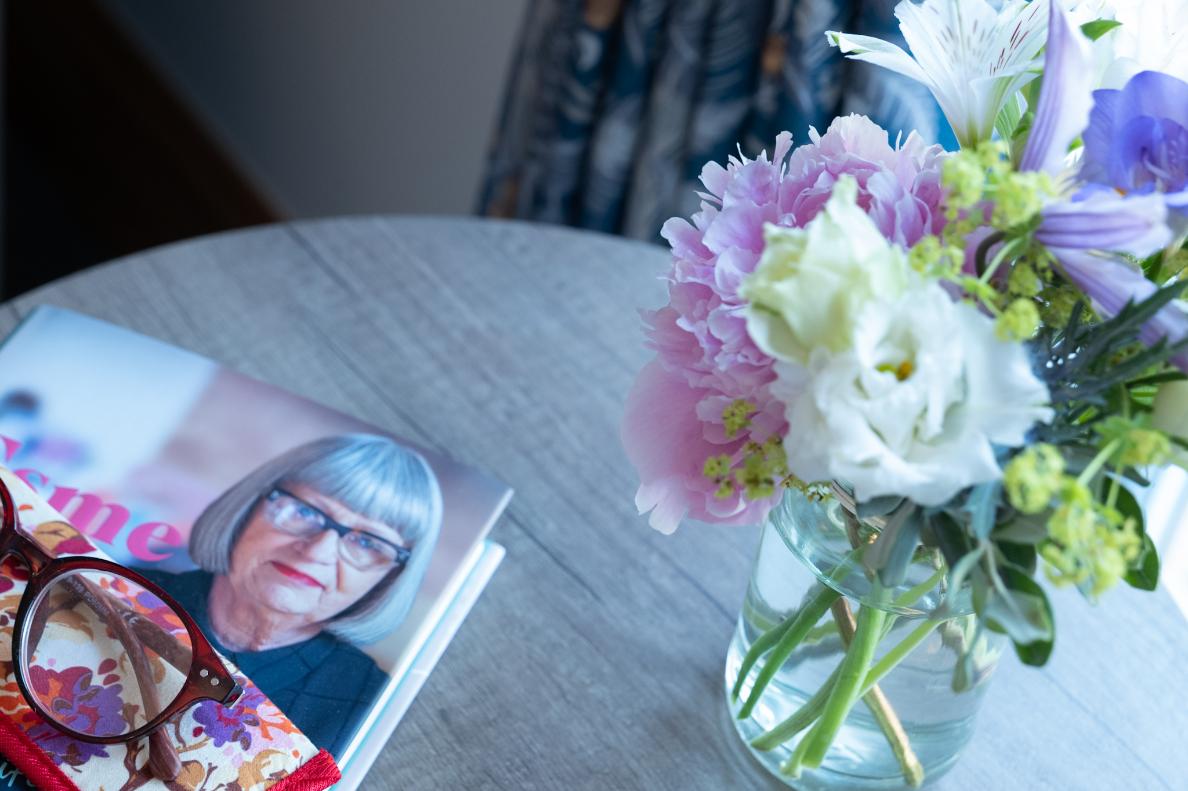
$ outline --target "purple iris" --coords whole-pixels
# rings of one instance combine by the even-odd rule
[[[1035,238],[1049,249],[1063,274],[1086,295],[1103,315],[1113,316],[1129,302],[1148,298],[1158,287],[1118,253],[1143,258],[1166,246],[1175,234],[1188,230],[1188,83],[1159,72],[1145,71],[1132,78],[1122,90],[1100,90],[1090,94],[1091,66],[1087,41],[1074,29],[1061,3],[1050,0],[1050,24],[1045,56],[1044,80],[1031,132],[1021,160],[1021,169],[1058,173],[1071,142],[1089,118],[1083,132],[1084,150],[1079,188],[1071,200],[1057,200],[1047,205]],[[1140,338],[1149,345],[1162,340],[1176,344],[1188,337],[1188,313],[1180,302],[1172,302],[1144,325]],[[1188,372],[1188,352],[1179,352],[1171,361]]]
[[[1188,231],[1188,83],[1161,72],[1145,71],[1136,75],[1120,90],[1100,90],[1093,93],[1094,103],[1088,128],[1084,131],[1084,156],[1081,177],[1088,189],[1107,187],[1124,194],[1162,194],[1170,210],[1169,221],[1176,232]]]

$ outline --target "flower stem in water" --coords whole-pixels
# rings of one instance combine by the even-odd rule
[[[918,788],[922,784],[924,777],[924,769],[913,749],[908,736],[890,702],[880,688],[876,684],[863,694],[863,701],[878,724],[889,744],[900,766],[906,782],[913,788]],[[842,599],[834,603],[832,611],[844,644],[848,647],[852,642],[856,629],[854,617],[846,600]],[[886,630],[881,630],[878,639],[879,644],[886,635]]]
[[[839,665],[812,697],[808,700],[794,713],[771,729],[751,741],[751,746],[762,751],[774,749],[790,739],[817,720],[837,679],[840,669]]]
[[[820,766],[828,749],[848,714],[863,692],[863,685],[877,646],[880,633],[887,614],[876,606],[862,606],[859,610],[854,638],[841,663],[838,679],[833,688],[820,718],[805,738],[807,745],[804,749],[802,759],[803,766],[814,769]],[[882,595],[876,583],[876,595]]]
[[[796,619],[793,614],[759,636],[751,645],[743,659],[735,682],[732,689],[732,700],[737,701],[744,682],[750,671],[761,656],[777,644],[794,624]]]
[[[925,620],[875,664],[866,675],[862,685],[862,693],[870,691],[880,680],[892,670],[939,626],[939,621]]]
[[[781,636],[762,667],[746,700],[738,714],[738,719],[746,719],[750,715],[766,687],[787,659],[812,628],[841,594],[824,584],[817,583],[815,592],[803,606]],[[744,667],[740,671],[735,687],[739,688],[745,676],[744,670],[750,670]]]
[[[800,628],[799,620],[807,608],[811,606],[812,601],[794,615],[790,615],[758,637],[750,647],[744,657],[731,692],[732,700],[737,701],[740,695],[743,684],[749,673],[762,655],[783,641],[792,628]],[[829,580],[837,580],[843,577],[849,567],[861,557],[862,549],[855,549],[832,572]],[[797,643],[801,641],[823,613],[823,608],[813,622],[808,624]],[[819,582],[814,597],[831,590]],[[787,657],[786,653],[779,663],[780,665]],[[740,713],[739,718],[744,719],[746,715]],[[757,699],[753,692],[751,698]],[[830,605],[827,601],[825,608]]]

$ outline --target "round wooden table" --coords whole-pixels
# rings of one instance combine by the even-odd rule
[[[773,787],[742,752],[723,714],[723,663],[757,540],[757,530],[687,525],[670,538],[652,531],[632,507],[636,478],[619,444],[618,427],[625,394],[646,358],[637,308],[663,303],[664,250],[600,235],[528,224],[476,220],[378,217],[296,223],[202,238],[134,255],[62,280],[0,306],[0,331],[7,333],[35,304],[50,303],[78,310],[174,343],[497,473],[517,493],[493,534],[509,553],[368,776],[365,789],[721,789]],[[1058,635],[1054,657],[1046,670],[1029,669],[1005,654],[966,755],[938,789],[1188,789],[1188,626],[1165,592],[1145,594],[1115,590],[1095,609],[1071,592],[1055,595]]]

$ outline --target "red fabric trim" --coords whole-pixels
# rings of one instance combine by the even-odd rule
[[[40,791],[81,791],[78,787],[32,739],[6,716],[0,715],[0,754],[19,770]],[[293,773],[270,787],[270,791],[323,791],[341,780],[340,771],[331,755],[323,749]]]
[[[330,753],[323,749],[312,758],[301,766],[296,771],[270,787],[268,791],[323,791],[338,782],[342,778],[339,769]]]
[[[0,753],[18,769],[40,791],[79,791],[78,786],[66,776],[54,761],[22,730],[6,716],[0,716]]]

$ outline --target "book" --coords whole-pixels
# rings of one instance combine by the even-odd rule
[[[109,323],[56,307],[40,306],[0,346],[0,459],[114,560],[142,571],[197,616],[207,634],[315,743],[331,751],[342,769],[341,790],[356,789],[504,555],[486,536],[513,493],[506,483],[444,454],[219,365],[211,360]],[[8,767],[0,764],[0,789],[23,787]]]

